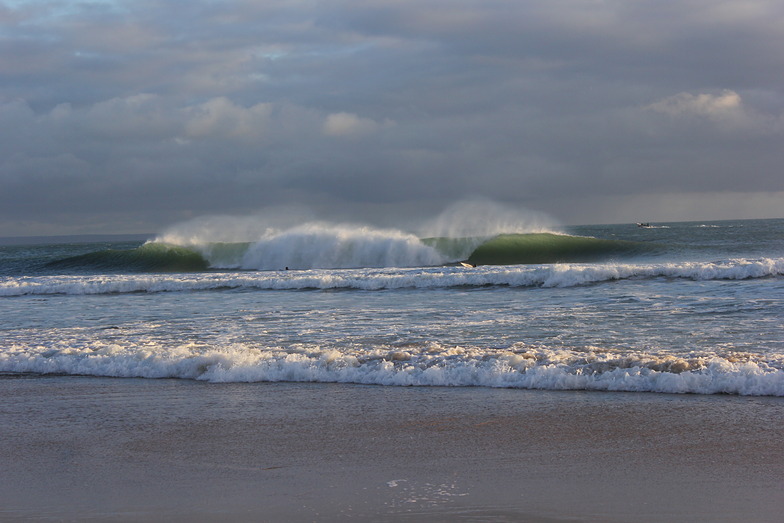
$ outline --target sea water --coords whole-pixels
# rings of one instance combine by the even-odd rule
[[[400,386],[448,386],[784,396],[784,219],[659,224],[643,228],[634,224],[520,229],[465,236],[429,236],[357,226],[311,223],[280,229],[261,227],[245,232],[211,230],[209,235],[171,231],[145,240],[128,242],[22,242],[7,238],[0,249],[0,373],[11,376],[77,375],[202,380],[213,382],[335,382]]]

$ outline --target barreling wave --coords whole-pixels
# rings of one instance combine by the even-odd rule
[[[415,347],[401,348],[386,346],[372,348],[324,347],[297,344],[288,348],[274,347],[261,348],[239,344],[217,347],[188,344],[176,347],[151,347],[144,345],[93,344],[88,348],[13,347],[0,353],[0,372],[121,377],[193,379],[215,382],[330,382],[400,386],[469,386],[561,390],[584,390],[784,396],[784,358],[780,355],[727,352],[710,352],[678,357],[665,353],[596,349],[544,349],[517,344],[505,349],[445,346],[434,342]]]
[[[68,257],[47,263],[45,267],[49,269],[75,271],[73,272],[92,271],[117,272],[185,272],[202,271],[208,269],[209,263],[201,254],[185,247],[160,243],[148,243],[133,249],[107,249]]]
[[[477,237],[454,238],[446,237],[420,239],[415,236],[398,231],[329,226],[308,225],[273,234],[258,241],[246,244],[187,244],[188,248],[198,251],[208,262],[211,268],[233,268],[249,270],[276,270],[281,268],[306,269],[411,267],[435,266],[464,261],[474,265],[502,265],[597,261],[649,252],[656,248],[650,244],[616,240],[607,240],[550,233],[506,234],[489,238]]]
[[[63,275],[27,277],[7,277],[0,279],[0,296],[63,294],[108,294],[142,292],[179,292],[235,289],[254,290],[295,290],[318,289],[392,290],[396,289],[503,286],[514,287],[571,287],[631,279],[651,279],[660,278],[702,280],[739,280],[783,276],[784,272],[784,258],[739,259],[716,262],[692,262],[649,264],[629,263],[520,265],[512,266],[487,266],[472,268],[445,266],[424,268],[368,269],[236,272],[220,272],[164,274]]]
[[[292,269],[331,269],[432,266],[443,264],[445,260],[442,254],[422,242],[414,235],[395,230],[384,230],[362,227],[309,223],[281,231],[268,229],[258,234],[255,240],[244,242],[213,242],[202,236],[189,236],[174,232],[166,233],[154,241],[178,245],[201,255],[212,269],[267,270]]]
[[[650,244],[618,240],[610,240],[550,233],[538,233],[534,234],[506,234],[497,236],[480,244],[470,255],[467,261],[475,265],[497,265],[534,264],[599,261],[617,257],[629,256],[651,251],[656,248]]]
[[[420,238],[398,231],[384,231],[362,228],[307,226],[273,234],[254,242],[203,242],[165,236],[132,249],[108,249],[64,258],[47,263],[45,269],[78,272],[98,271],[106,273],[129,272],[197,272],[209,270],[232,270],[327,269],[413,267],[430,267],[465,261],[473,265],[504,265],[602,261],[613,258],[627,257],[650,251],[654,248],[649,244],[547,233],[507,234],[488,239],[476,237],[460,238]]]

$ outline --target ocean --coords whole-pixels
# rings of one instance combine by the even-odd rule
[[[291,382],[364,384],[388,387],[469,387],[574,391],[627,391],[669,394],[784,396],[784,219],[734,221],[601,225],[504,230],[470,236],[427,236],[362,226],[309,223],[278,229],[201,233],[175,230],[134,241],[65,241],[54,238],[21,244],[6,238],[0,246],[0,379],[80,376],[191,380],[218,383]]]

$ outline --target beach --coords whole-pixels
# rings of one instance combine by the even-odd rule
[[[390,387],[320,383],[207,383],[177,379],[156,380],[5,374],[0,380],[4,401],[0,411],[2,467],[0,517],[5,520],[198,521],[333,521],[351,519],[371,521],[718,521],[775,521],[784,509],[784,401],[781,397],[519,390],[464,387]]]

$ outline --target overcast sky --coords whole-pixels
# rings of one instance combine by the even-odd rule
[[[291,206],[323,219],[405,227],[436,214],[454,202],[481,197],[510,207],[543,212],[566,224],[784,217],[784,3],[780,0],[513,0],[307,0],[187,1],[122,0],[0,1],[0,235],[153,232],[186,219],[211,215],[249,216]]]

